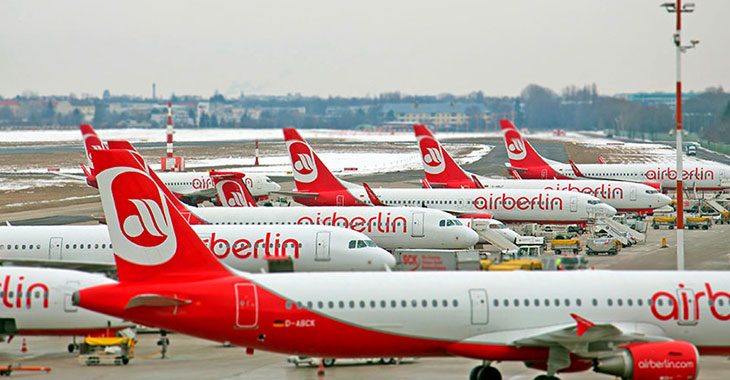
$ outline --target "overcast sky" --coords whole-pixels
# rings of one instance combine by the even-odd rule
[[[91,94],[99,97],[106,88],[113,93],[150,96],[152,82],[157,84],[157,97],[168,97],[171,93],[210,96],[217,90],[224,94],[285,94],[362,96],[394,91],[412,94],[465,93],[480,90],[491,96],[516,96],[531,82],[559,91],[567,85],[596,83],[601,94],[646,91],[674,91],[675,71],[674,18],[659,6],[662,0],[610,0],[394,1],[302,1],[125,1],[71,0],[57,1],[1,0],[0,5],[0,96],[11,97],[28,90],[44,95]],[[684,40],[700,39],[699,47],[683,56],[683,80],[686,91],[720,85],[730,91],[730,0],[696,0],[696,12],[683,15]]]

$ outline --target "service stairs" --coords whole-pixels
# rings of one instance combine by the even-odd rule
[[[478,220],[474,220],[472,223],[472,228],[480,237],[482,239],[496,247],[502,250],[517,250],[518,248],[515,244],[497,232],[489,228],[489,223],[478,223]]]
[[[718,212],[722,214],[727,214],[729,210],[727,210],[715,200],[713,199],[707,199],[702,201],[709,207]]]
[[[609,228],[608,232],[615,238],[625,239],[626,238],[616,232],[627,233],[636,238],[637,242],[642,243],[646,243],[646,234],[635,230],[626,225],[609,218],[605,218],[600,220],[600,222],[606,224]]]

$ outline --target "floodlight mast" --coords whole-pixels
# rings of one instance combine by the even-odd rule
[[[692,41],[692,45],[682,46],[681,41],[681,13],[693,13],[695,4],[689,2],[682,5],[681,0],[677,0],[674,3],[670,2],[663,3],[661,6],[671,13],[676,13],[676,30],[673,37],[673,41],[676,47],[676,156],[676,177],[677,181],[676,185],[677,203],[677,270],[685,270],[684,245],[684,215],[683,208],[684,204],[683,195],[683,183],[682,128],[682,97],[681,74],[681,54],[694,47],[700,41]]]

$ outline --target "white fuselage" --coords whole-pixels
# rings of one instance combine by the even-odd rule
[[[575,325],[571,312],[596,324],[609,323],[624,329],[624,333],[639,333],[652,337],[666,337],[690,342],[700,347],[727,347],[730,343],[730,330],[727,325],[730,314],[730,277],[725,272],[623,271],[604,271],[586,270],[567,272],[402,272],[363,274],[295,274],[280,276],[247,276],[260,286],[325,318],[374,331],[400,336],[460,342],[512,345],[517,341]],[[339,347],[331,347],[332,352],[321,354],[336,356]],[[515,284],[533,284],[533,286],[515,286]],[[364,300],[367,307],[358,306]],[[313,329],[312,333],[327,333]],[[293,353],[300,347],[291,347]]]
[[[573,192],[547,190],[471,189],[397,189],[379,188],[373,190],[383,204],[394,206],[424,207],[466,213],[485,213],[504,222],[576,223],[588,221],[600,216],[613,216],[617,211],[591,195]],[[347,191],[363,203],[370,203],[365,190],[361,188],[348,188]]]
[[[364,233],[380,247],[386,249],[463,249],[472,247],[478,241],[478,235],[468,227],[462,225],[451,214],[438,210],[408,207],[351,207],[324,206],[320,207],[275,207],[189,208],[195,215],[206,222],[214,224],[277,225],[323,225],[347,228]]]
[[[588,179],[579,181],[571,180],[541,180],[533,179],[529,180],[499,179],[479,177],[480,182],[485,188],[508,189],[534,189],[568,191],[574,191],[594,196],[603,202],[613,207],[619,211],[630,211],[649,210],[662,207],[671,203],[671,199],[650,186],[641,183],[618,181],[594,180]]]
[[[255,226],[200,225],[193,227],[197,234],[221,261],[235,269],[250,272],[268,271],[270,259],[291,258],[294,271],[318,271],[385,270],[385,266],[394,267],[395,261],[391,254],[380,248],[373,246],[360,247],[359,241],[370,241],[368,237],[358,232],[338,227],[324,226],[287,226],[277,225]],[[68,267],[102,267],[113,268],[115,264],[107,227],[102,225],[87,226],[0,226],[0,261],[7,262],[45,264]]]
[[[668,163],[636,164],[583,164],[577,165],[583,176],[601,179],[609,179],[647,183],[652,182],[661,184],[662,189],[676,189],[676,163]],[[730,166],[692,161],[684,161],[683,166],[683,187],[687,189],[710,190],[718,190],[730,187]],[[577,178],[570,165],[565,164],[550,164],[556,172],[567,177]]]
[[[185,196],[190,195],[202,195],[215,196],[216,192],[215,186],[213,180],[207,172],[155,172],[158,176],[167,187],[174,193]],[[266,196],[270,193],[281,189],[280,185],[274,182],[266,175],[254,173],[247,173],[243,179],[254,197]]]
[[[76,307],[71,302],[71,295],[76,291],[83,288],[105,284],[113,283],[114,281],[101,275],[70,270],[58,269],[18,267],[0,267],[0,299],[0,319],[4,320],[0,335],[79,335],[103,332],[108,326],[113,329],[129,327],[134,325],[117,318],[108,316]]]

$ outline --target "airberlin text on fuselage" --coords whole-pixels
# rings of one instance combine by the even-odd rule
[[[697,292],[690,288],[686,288],[684,284],[679,284],[676,291],[676,295],[665,291],[661,291],[654,293],[651,299],[651,311],[654,317],[662,321],[674,320],[687,322],[700,320],[700,302],[703,297],[708,298],[705,303],[709,305],[711,315],[716,319],[722,321],[726,321],[730,320],[730,312],[724,314],[719,311],[717,307],[726,304],[730,305],[730,293],[721,291],[713,292],[710,283],[704,283],[705,291],[701,291]],[[670,310],[658,310],[666,303]]]
[[[693,170],[683,170],[683,180],[714,180],[714,170],[706,170],[703,168],[696,168]],[[655,170],[647,170],[645,173],[645,177],[650,180],[662,180],[666,179],[671,180],[676,180],[676,170],[669,168],[661,169],[663,168],[658,168]]]
[[[396,227],[398,222],[402,222],[402,232],[407,233],[407,220],[403,217],[395,217],[391,220],[391,212],[384,215],[381,211],[375,216],[373,216],[368,219],[358,216],[349,219],[343,216],[337,216],[335,211],[333,215],[323,217],[318,212],[314,219],[308,216],[304,216],[297,220],[297,224],[309,224],[338,226],[337,222],[344,222],[344,228],[349,228],[358,232],[367,232],[372,233],[376,227],[378,232],[385,233],[396,233]]]
[[[212,178],[201,177],[199,178],[194,178],[192,181],[192,187],[197,190],[202,189],[214,188],[214,183]]]
[[[558,197],[551,198],[548,194],[543,194],[532,198],[526,197],[522,197],[514,198],[504,193],[500,196],[494,196],[491,194],[487,197],[480,196],[474,199],[474,207],[481,210],[496,209],[500,209],[511,210],[515,208],[522,210],[563,210],[563,200]]]
[[[26,300],[26,308],[31,308],[33,298],[37,299],[36,303],[42,299],[43,299],[43,308],[48,308],[48,296],[49,290],[48,286],[42,283],[35,283],[28,286],[24,293],[23,285],[24,276],[19,276],[19,278],[15,289],[11,288],[12,276],[8,275],[5,278],[2,288],[3,293],[2,302],[4,307],[9,308],[20,308],[24,297]],[[15,302],[8,298],[12,298],[13,292],[15,296]]]
[[[269,231],[264,237],[256,240],[252,244],[250,240],[244,238],[236,240],[232,243],[228,240],[224,238],[217,238],[215,232],[209,238],[203,239],[204,243],[208,244],[209,248],[217,258],[222,259],[226,257],[230,254],[239,259],[258,258],[287,258],[289,252],[295,260],[299,258],[299,242],[295,239],[291,238],[287,239],[281,239],[279,233],[275,234],[272,239],[272,235]]]
[[[572,191],[579,192],[597,197],[603,199],[623,199],[624,195],[624,190],[619,187],[612,187],[611,184],[602,184],[601,186],[593,187],[589,186],[583,187],[570,184],[562,186],[562,188],[559,183],[554,186],[547,186],[543,189],[547,190]]]

